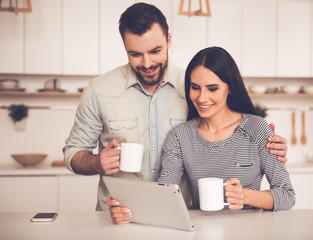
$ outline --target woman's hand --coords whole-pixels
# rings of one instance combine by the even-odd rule
[[[119,202],[111,197],[110,195],[108,199],[107,199],[106,203],[109,207],[110,215],[112,219],[113,223],[118,224],[125,224],[130,223],[129,219],[131,216],[131,212],[129,208],[119,206]]]
[[[231,178],[225,182],[225,187],[224,185],[226,199],[229,204],[229,209],[234,210],[238,210],[243,208],[244,202],[244,193],[243,188],[238,178]]]

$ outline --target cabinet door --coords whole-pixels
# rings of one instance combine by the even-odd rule
[[[32,0],[32,14],[25,14],[25,73],[30,74],[62,74],[62,38],[61,34],[62,24],[62,17],[61,0]]]
[[[122,39],[119,33],[119,19],[121,14],[125,11],[127,7],[131,6],[134,2],[134,0],[125,0],[118,3],[120,4],[116,4],[116,0],[100,0],[100,48],[101,52],[100,59],[100,73],[104,73],[118,66],[128,63],[127,55],[124,47]]]
[[[17,177],[0,177],[0,212],[36,212],[53,211],[57,211],[57,177],[51,176],[29,177],[31,176],[23,177]]]
[[[185,69],[192,58],[197,52],[207,46],[206,24],[207,18],[203,17],[193,16],[195,17],[189,17],[185,15],[178,15],[180,1],[174,1],[172,15],[173,21],[172,38],[172,42],[171,46],[172,50],[172,60],[174,64]]]
[[[313,174],[311,173],[291,173],[290,176],[296,195],[296,202],[294,207],[292,208],[297,209],[313,209],[312,203],[313,201],[313,190],[311,186],[311,183],[313,183]]]
[[[208,33],[207,31],[208,41],[210,46],[218,46],[223,48],[229,52],[232,56],[241,70],[242,66],[242,50],[241,46],[242,38],[242,5],[241,1],[225,1],[215,0],[210,2],[212,18],[208,18]]]
[[[0,73],[23,73],[24,69],[23,63],[24,65],[23,54],[24,50],[23,39],[23,33],[24,29],[23,24],[23,20],[24,14],[20,13],[17,15],[13,13],[9,12],[1,12],[0,15],[0,59]]]
[[[275,1],[266,1],[245,1],[243,9],[243,65],[242,74],[245,76],[276,76],[276,19],[277,5]]]
[[[281,77],[291,76],[296,77],[310,77],[310,63],[311,55],[310,57],[311,35],[311,8],[312,4],[309,2],[294,2],[280,2],[278,10],[278,76]]]
[[[99,74],[99,0],[63,0],[63,73],[71,75],[95,75]]]
[[[59,176],[59,211],[94,211],[96,207],[97,201],[97,194],[99,177],[98,175],[94,176],[87,176],[73,175],[71,176]]]

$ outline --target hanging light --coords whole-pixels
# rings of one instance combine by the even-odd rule
[[[210,17],[211,15],[210,6],[209,4],[209,0],[205,0],[206,10],[207,11],[202,11],[202,0],[199,0],[199,9],[194,11],[191,10],[191,0],[188,0],[188,11],[184,11],[183,9],[184,5],[184,0],[181,0],[180,4],[179,15],[196,16],[206,16]]]
[[[0,11],[15,12],[13,13],[18,14],[18,12],[32,12],[31,1],[32,0],[26,0],[26,7],[19,7],[18,4],[19,0],[9,0],[9,5],[7,6],[2,6],[3,2],[3,0],[0,0]]]

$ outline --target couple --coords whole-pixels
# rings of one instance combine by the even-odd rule
[[[190,85],[185,87],[187,100],[186,104],[183,84],[184,80],[184,72],[171,64],[168,60],[168,49],[172,40],[164,15],[153,5],[138,3],[130,7],[121,15],[119,28],[129,60],[129,64],[122,66],[91,81],[84,91],[75,118],[75,122],[69,137],[64,148],[65,162],[68,168],[75,173],[88,175],[92,174],[124,176],[119,170],[119,158],[120,150],[114,148],[121,146],[119,142],[137,142],[145,145],[142,171],[137,177],[144,180],[157,181],[160,176],[161,166],[160,159],[166,136],[175,125],[185,121],[189,110],[188,119],[194,119],[174,129],[170,134],[164,148],[163,161],[162,181],[179,182],[181,173],[185,171],[189,175],[187,163],[193,163],[183,154],[195,150],[198,146],[204,146],[203,151],[209,151],[211,155],[218,150],[217,154],[224,157],[220,163],[225,164],[231,155],[233,160],[243,160],[243,154],[249,153],[249,163],[243,162],[237,162],[242,167],[236,169],[236,176],[240,180],[231,179],[228,186],[233,194],[240,197],[232,206],[240,208],[239,202],[244,203],[242,199],[245,189],[241,189],[240,177],[244,177],[243,181],[253,188],[259,183],[252,183],[253,176],[257,176],[256,182],[265,171],[260,165],[265,163],[259,159],[254,159],[258,153],[266,154],[266,166],[272,165],[278,165],[283,168],[283,164],[267,152],[278,155],[277,159],[286,162],[286,140],[278,136],[274,136],[270,129],[258,118],[249,114],[254,113],[254,109],[243,85],[234,86],[227,82],[223,86],[224,76],[210,69],[209,74],[203,65],[188,72],[191,78]],[[100,176],[98,192],[98,201],[97,210],[105,210],[109,206],[117,205],[115,200],[108,199],[108,193],[105,185]],[[128,208],[110,207],[114,223],[126,222],[130,215]],[[225,87],[229,89],[229,95],[232,100],[224,104],[224,108],[220,108],[224,95],[219,96],[221,89],[225,92]],[[199,139],[188,150],[181,140],[186,139],[190,140],[190,133],[196,134],[194,139]],[[218,157],[213,167],[207,164],[207,168],[226,179],[227,172],[222,173],[216,172],[220,166]],[[211,122],[213,116],[223,110],[228,114],[215,124]],[[190,132],[181,139],[176,131],[186,131],[182,127],[188,128],[189,124],[195,124],[189,128]],[[194,74],[198,74],[208,80],[215,80],[212,86],[208,86]],[[229,156],[225,156],[225,149],[218,146],[225,142],[225,147],[232,148],[233,144],[240,145],[239,149],[226,149]],[[192,191],[194,207],[197,207],[196,190],[193,185]],[[251,123],[257,123],[260,131],[250,137],[255,126],[251,127]],[[216,65],[226,69],[232,69],[228,62],[223,62]],[[99,141],[99,154],[91,153]],[[205,102],[202,98],[211,96],[217,94],[212,100]],[[281,209],[287,205],[276,205],[274,201],[274,209]],[[248,107],[249,111],[235,108],[243,105]],[[217,48],[211,48],[221,54],[224,50]],[[276,195],[281,202],[280,195],[274,191],[271,196]],[[188,177],[196,178],[201,175],[197,173]],[[197,168],[198,162],[188,166]],[[213,159],[208,155],[207,159],[209,164]],[[270,137],[271,143],[267,143],[266,137]],[[281,177],[272,175],[269,179]],[[219,58],[209,58],[215,62]],[[287,186],[290,182],[281,181]],[[221,74],[233,74],[226,71]],[[199,110],[199,118],[195,115]],[[195,104],[192,110],[190,104]],[[176,145],[177,141],[183,145]],[[190,179],[191,183],[196,179]],[[262,170],[261,174],[256,172]]]
[[[198,52],[192,59],[187,68],[185,78],[185,91],[188,108],[188,121],[179,125],[169,132],[165,142],[162,155],[162,169],[159,182],[179,184],[184,173],[186,173],[191,186],[192,202],[192,209],[199,209],[198,179],[209,177],[217,177],[226,179],[225,196],[231,210],[253,207],[276,211],[289,209],[295,204],[295,194],[288,173],[284,164],[276,160],[275,155],[270,154],[266,148],[267,138],[274,135],[273,131],[264,119],[256,115],[255,109],[249,97],[236,64],[227,51],[218,47],[209,47]],[[112,206],[110,210],[112,219],[116,224],[128,222],[130,209],[118,207],[118,200],[108,199],[107,204]],[[270,189],[266,191],[260,191],[261,182],[264,174],[270,184]]]

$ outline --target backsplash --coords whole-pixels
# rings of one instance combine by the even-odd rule
[[[13,121],[9,118],[7,109],[0,109],[0,144],[1,148],[0,155],[0,165],[17,164],[10,156],[14,153],[45,153],[49,156],[39,165],[50,165],[53,160],[63,160],[62,148],[73,124],[76,107],[79,101],[79,96],[67,97],[60,97],[0,96],[1,102],[0,106],[8,106],[12,104],[24,104],[30,106],[49,106],[53,108],[49,109],[29,109],[29,115],[27,119],[27,128],[23,131],[15,131]],[[284,137],[288,140],[288,159],[290,164],[302,163],[310,159],[313,161],[313,125],[310,123],[313,122],[313,98],[293,97],[262,97],[253,98],[254,103],[258,103],[268,108],[268,115],[266,118],[269,123],[275,123],[276,127],[276,133]],[[69,76],[15,75],[0,75],[0,79],[8,78],[20,79],[20,87],[26,88],[26,91],[35,92],[42,88],[46,80],[56,78],[60,79],[61,88],[70,93],[77,93],[79,88],[85,87],[94,76]],[[273,84],[279,86],[286,84],[297,84],[304,85],[313,84],[313,79],[299,78],[286,79],[282,78],[246,78],[245,82],[247,86],[254,84]],[[307,107],[311,108],[306,112],[306,130],[307,142],[304,146],[300,141],[302,128],[302,122],[301,117],[302,111],[302,107]],[[296,113],[296,136],[298,141],[296,145],[291,145],[291,136],[292,130],[291,117],[294,109]],[[64,110],[59,106],[65,106]]]

